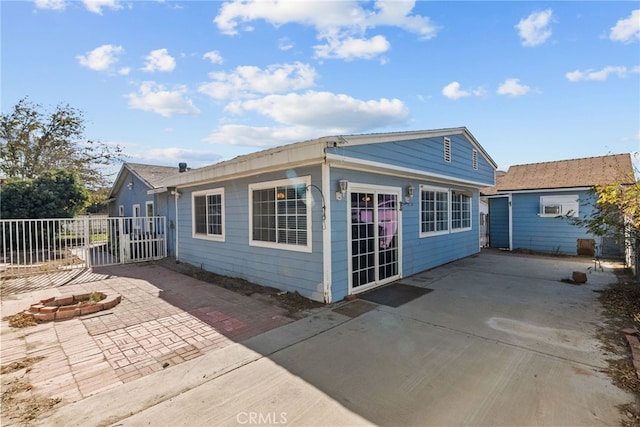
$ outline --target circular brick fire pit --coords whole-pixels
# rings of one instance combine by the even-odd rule
[[[121,295],[110,291],[100,291],[96,292],[60,297],[52,297],[31,305],[25,313],[31,315],[37,320],[44,321],[63,320],[112,308],[118,304],[121,300]]]

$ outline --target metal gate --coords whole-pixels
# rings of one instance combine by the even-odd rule
[[[3,285],[10,280],[45,275],[53,275],[88,269],[93,267],[146,261],[164,258],[167,252],[166,231],[166,217],[121,217],[87,216],[73,219],[23,219],[0,220],[0,240],[2,244],[0,255],[0,281]]]

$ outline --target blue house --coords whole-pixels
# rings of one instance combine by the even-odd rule
[[[623,255],[624,247],[622,239],[594,236],[585,229],[572,224],[566,217],[588,217],[594,208],[594,200],[589,191],[596,185],[616,182],[623,184],[634,184],[633,168],[630,153],[595,157],[511,166],[507,172],[497,172],[495,187],[481,190],[489,205],[489,247],[513,250],[521,250],[554,254],[618,257]]]
[[[132,218],[161,216],[166,217],[167,237],[167,251],[169,255],[175,255],[175,198],[161,185],[162,181],[172,176],[188,170],[185,163],[175,167],[160,166],[126,162],[122,165],[108,196],[108,213],[110,217],[127,217]],[[135,221],[131,222],[131,228],[138,227],[142,231],[150,227],[142,221]]]
[[[222,275],[242,278],[258,284],[295,292],[314,300],[331,302],[479,252],[480,248],[479,206],[481,188],[494,185],[496,164],[467,129],[461,128],[361,135],[329,136],[270,149],[171,176],[154,185],[154,203],[161,199],[166,206],[175,205],[175,256],[179,260]],[[121,185],[128,185],[130,178],[124,178]]]

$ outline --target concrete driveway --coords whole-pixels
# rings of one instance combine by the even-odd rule
[[[617,280],[610,270],[590,272],[587,284],[578,286],[560,282],[574,271],[586,272],[594,264],[588,260],[537,257],[495,253],[485,253],[401,280],[405,283],[434,290],[397,308],[356,300],[327,307],[316,314],[104,392],[59,409],[41,425],[196,426],[245,425],[568,425],[620,425],[618,405],[632,402],[634,397],[615,387],[601,370],[606,367],[607,355],[595,337],[602,320],[596,291]]]

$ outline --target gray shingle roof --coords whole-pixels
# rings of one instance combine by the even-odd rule
[[[171,176],[179,173],[178,167],[161,166],[133,163],[126,162],[126,167],[149,185],[149,187],[154,188],[161,186],[161,182],[165,179]]]

